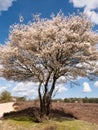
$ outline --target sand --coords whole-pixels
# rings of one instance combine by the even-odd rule
[[[14,102],[10,102],[8,103],[4,103],[0,104],[0,119],[2,117],[4,113],[12,111],[14,111],[14,110],[13,106]]]

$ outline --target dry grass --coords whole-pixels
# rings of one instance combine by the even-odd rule
[[[8,120],[3,120],[2,123],[0,121],[0,130],[98,130],[98,125],[94,125],[94,124],[82,121],[76,120],[70,121],[64,120],[60,122],[61,121],[57,121],[51,120],[41,123],[36,123],[29,121],[19,121],[7,119]]]

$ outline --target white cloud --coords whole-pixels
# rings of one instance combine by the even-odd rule
[[[7,81],[2,77],[0,77],[0,81]]]
[[[63,84],[56,84],[56,87],[57,93],[61,93],[67,91],[68,90],[65,86],[65,84],[61,83]]]
[[[5,90],[10,91],[12,96],[26,96],[28,98],[33,98],[33,99],[37,97],[38,97],[38,83],[30,82],[19,82],[19,83],[12,81],[8,81],[3,78],[0,78],[0,93],[4,91]],[[57,89],[57,93],[61,93],[67,91],[67,88],[66,88],[64,83],[60,83],[59,85],[57,82],[55,92]],[[61,79],[63,82],[63,77]]]
[[[86,82],[83,83],[84,89],[83,87],[83,92],[86,92],[87,93],[92,91],[88,83]]]
[[[66,82],[66,78],[63,76],[61,76],[57,81],[58,83],[62,82]]]
[[[96,24],[98,24],[98,0],[69,0],[72,4],[73,2],[74,7],[83,8],[84,8],[84,12],[92,21],[93,22]],[[96,12],[96,10],[97,10],[97,11]]]
[[[9,7],[11,7],[14,1],[17,1],[15,0],[0,0],[0,13],[3,11],[7,11]]]
[[[32,98],[36,98],[38,95],[38,83],[33,83],[35,82],[31,83],[33,82],[19,82],[21,83],[17,83],[15,87],[14,87],[12,91],[12,95],[21,96],[26,96]],[[56,89],[54,90],[57,90],[57,93],[61,93],[67,91],[67,89],[63,83],[61,84],[56,84]]]
[[[19,82],[21,83],[17,83],[15,87],[14,87],[12,91],[12,95],[22,96],[33,97],[33,98],[37,96],[38,92],[37,94],[38,83],[26,82]]]
[[[16,82],[12,81],[8,81],[2,77],[0,77],[0,86],[4,86],[7,88],[13,87],[13,84]],[[2,84],[3,84],[4,85],[2,85]]]
[[[80,7],[80,8],[85,6],[88,2],[90,0],[70,0],[71,3],[73,3],[74,7]]]
[[[6,90],[9,91],[10,88],[13,87],[14,82],[13,81],[9,81],[9,82],[5,79],[1,77],[0,78],[0,93],[1,93]]]
[[[98,87],[98,82],[97,80],[94,84],[95,87]]]
[[[0,93],[1,93],[6,90],[7,90],[7,88],[3,86],[0,86]]]
[[[10,87],[8,84],[5,84],[3,83],[7,81],[3,78],[1,76],[0,79],[0,93],[1,93],[6,90],[8,89],[6,88]],[[6,86],[8,85],[8,87]]]

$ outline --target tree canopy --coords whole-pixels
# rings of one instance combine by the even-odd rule
[[[48,107],[50,105],[46,103],[51,101],[50,100],[54,91],[56,82],[58,82],[61,76],[62,77],[63,77],[65,82],[70,81],[77,79],[78,75],[83,77],[88,76],[92,73],[94,74],[96,70],[95,65],[96,67],[96,63],[98,60],[98,51],[96,46],[98,42],[98,35],[97,33],[93,31],[93,25],[89,19],[86,16],[82,15],[73,15],[68,17],[61,13],[59,13],[55,16],[52,16],[51,19],[42,19],[37,16],[35,16],[35,20],[26,24],[21,23],[12,25],[10,30],[9,39],[5,45],[1,45],[0,50],[0,63],[2,67],[1,68],[0,72],[1,76],[9,80],[20,81],[26,81],[39,82],[39,86],[38,90],[40,99],[40,103],[41,102],[45,104],[43,105]],[[41,88],[41,87],[43,87],[43,93]]]
[[[8,102],[12,101],[12,98],[11,93],[5,90],[6,91],[3,91],[0,95],[0,102]]]

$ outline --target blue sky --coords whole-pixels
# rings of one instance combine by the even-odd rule
[[[28,23],[32,18],[33,14],[37,14],[40,13],[42,18],[43,17],[46,18],[50,18],[50,16],[52,13],[56,14],[61,10],[66,15],[72,14],[73,13],[77,13],[78,11],[86,13],[87,15],[92,21],[95,25],[94,31],[98,30],[98,1],[96,0],[89,1],[89,0],[46,0],[0,0],[0,43],[4,44],[8,37],[10,25],[14,24],[15,23],[19,23],[19,16],[21,16],[21,14],[24,18],[24,23]],[[98,97],[98,80],[90,82],[87,78],[80,78],[77,80],[80,85],[78,86],[71,87],[70,83],[66,84],[61,84],[57,85],[59,89],[57,95],[55,96],[56,98],[73,97]],[[22,96],[26,95],[29,97],[37,98],[37,84],[31,83],[30,82],[22,83],[24,82],[16,83],[12,81],[6,81],[5,79],[1,78],[0,79],[0,92],[6,90],[10,91],[13,95],[17,95]]]

